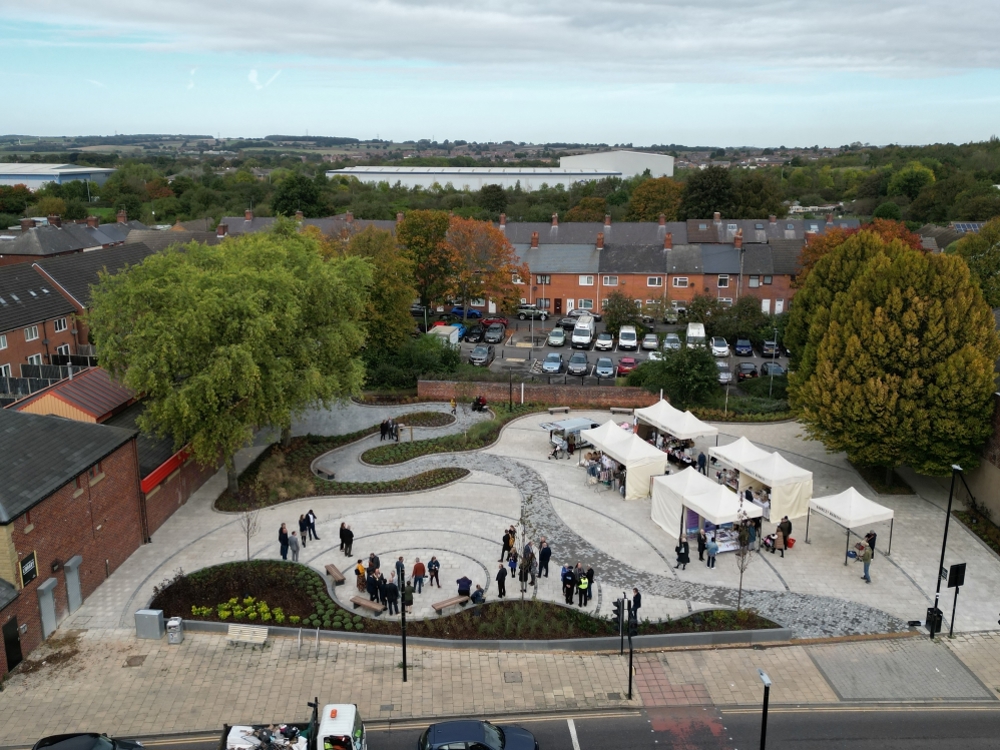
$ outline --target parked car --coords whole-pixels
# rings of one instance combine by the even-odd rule
[[[660,351],[651,351],[648,356],[648,361],[652,362],[657,361],[664,361],[665,357],[664,353]]]
[[[487,721],[471,720],[458,720],[430,725],[421,735],[418,741],[417,750],[451,750],[455,748],[470,748],[470,750],[538,750],[539,746],[535,738],[528,730],[513,725],[494,725]]]
[[[482,319],[482,324],[488,327],[495,324],[501,325],[505,328],[509,326],[509,321],[507,317],[503,316],[490,316]]]
[[[416,318],[424,318],[425,314],[429,316],[433,315],[433,311],[426,307],[418,303],[414,303],[410,308],[410,314]]]
[[[721,337],[713,337],[711,340],[711,348],[712,354],[716,357],[728,357],[730,353],[729,345],[725,338]]]
[[[618,345],[620,350],[638,350],[639,346],[639,339],[634,326],[622,326],[619,332],[619,343]]]
[[[570,333],[574,329],[577,323],[577,318],[575,317],[567,316],[562,318],[558,321],[557,325]]]
[[[623,376],[633,371],[638,365],[637,360],[633,357],[623,357],[619,359],[617,370],[618,376]]]
[[[568,316],[578,318],[584,315],[590,315],[598,322],[602,321],[602,315],[595,311],[582,308],[575,308],[567,313]]]
[[[598,359],[594,369],[595,376],[602,378],[611,378],[615,376],[616,370],[615,366],[611,358],[607,357],[602,357]]]
[[[753,349],[752,344],[749,339],[737,339],[734,349],[736,356],[753,356]]]
[[[659,348],[659,341],[657,335],[654,333],[647,333],[643,338],[641,344],[643,350],[655,350]]]
[[[737,379],[739,383],[747,379],[758,377],[758,371],[756,365],[751,362],[741,362],[738,367],[737,374]]]
[[[568,375],[588,375],[590,367],[587,355],[583,352],[578,351],[573,354],[569,361],[567,368]]]
[[[480,344],[475,347],[469,357],[469,364],[476,366],[483,366],[487,367],[495,360],[495,347],[488,344]]]
[[[679,335],[673,331],[665,335],[662,347],[665,350],[680,350],[682,347],[682,343]]]
[[[765,340],[762,345],[761,355],[765,358],[774,358],[782,355],[782,353],[776,341],[772,340]]]
[[[769,360],[762,363],[760,370],[762,376],[766,376],[773,375],[774,377],[787,375],[786,369],[779,364]]]
[[[479,343],[483,341],[486,330],[483,326],[478,324],[470,327],[463,338],[464,341],[470,343]]]
[[[547,338],[547,342],[549,346],[564,346],[566,342],[566,333],[564,329],[557,327],[550,332]]]
[[[111,738],[104,734],[92,733],[73,733],[43,737],[34,744],[32,750],[135,750],[143,747],[141,741],[116,738]]]
[[[538,308],[534,305],[530,304],[520,304],[517,309],[516,315],[519,320],[523,320],[534,319],[543,321],[547,320],[550,316],[548,312]]]
[[[467,313],[463,314],[464,308],[460,306],[451,307],[450,314],[460,319],[478,319],[482,318],[482,312],[478,310],[471,308],[468,309]]]
[[[556,352],[551,352],[546,357],[542,364],[542,372],[545,374],[558,374],[562,372],[564,367],[564,363],[563,354]]]
[[[718,370],[718,382],[723,385],[726,385],[732,383],[733,377],[732,372],[729,367],[728,363],[717,359],[716,363]]]
[[[615,345],[614,336],[605,331],[597,335],[594,345],[594,349],[600,351],[609,351],[613,350]]]
[[[505,337],[505,327],[496,323],[487,327],[484,339],[485,342],[491,344],[497,344],[502,342]]]
[[[679,321],[680,314],[678,309],[668,309],[664,312],[663,321],[666,324],[675,324]]]

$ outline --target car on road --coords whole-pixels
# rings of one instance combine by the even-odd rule
[[[486,329],[481,325],[472,325],[463,338],[464,341],[468,343],[478,343],[482,342]]]
[[[769,360],[762,363],[760,370],[762,376],[768,376],[772,375],[776,377],[786,375],[787,373],[786,369],[777,363]]]
[[[572,355],[569,361],[567,368],[568,375],[588,375],[590,367],[588,358],[586,354],[582,352],[577,352]]]
[[[564,346],[566,343],[566,333],[564,329],[557,327],[550,332],[547,338],[547,344],[550,346]]]
[[[504,326],[497,323],[489,326],[486,330],[484,341],[489,344],[496,344],[501,343],[504,339],[506,330]]]
[[[682,343],[679,335],[674,332],[670,332],[665,335],[662,347],[665,350],[680,350],[682,347]]]
[[[602,321],[602,315],[595,311],[582,308],[575,308],[567,313],[568,316],[578,318],[586,315],[590,315],[598,322]]]
[[[457,748],[472,750],[538,750],[539,746],[534,736],[528,730],[512,725],[495,725],[487,721],[473,720],[460,720],[431,724],[418,739],[417,750],[453,750]]]
[[[479,319],[483,317],[481,311],[471,308],[468,309],[467,313],[463,314],[464,308],[460,306],[451,307],[450,314],[460,319]]]
[[[641,346],[643,350],[656,350],[660,347],[658,336],[654,333],[648,333],[642,338]]]
[[[634,371],[638,364],[637,360],[633,357],[623,357],[618,360],[617,373],[620,377],[626,375]]]
[[[509,326],[509,321],[507,317],[501,316],[490,316],[482,319],[482,324],[487,327],[496,324],[502,325],[505,328]]]
[[[618,344],[619,350],[638,350],[639,346],[639,341],[635,326],[622,326],[619,331]]]
[[[718,382],[723,385],[727,385],[732,383],[733,377],[732,371],[730,369],[728,363],[717,359],[716,364],[718,371]]]
[[[576,317],[567,316],[560,319],[557,324],[560,327],[569,332],[572,332],[578,322]]]
[[[92,733],[73,733],[48,736],[42,738],[34,744],[32,750],[133,750],[144,747],[140,741],[108,737],[104,734]]]
[[[758,377],[758,371],[756,365],[751,362],[741,362],[738,367],[737,372],[737,379],[739,383],[745,380]]]
[[[657,361],[664,361],[665,357],[664,353],[660,351],[651,351],[648,356],[648,361],[652,362]]]
[[[615,377],[616,369],[611,357],[600,357],[597,361],[594,370],[594,375],[600,378],[611,378]]]
[[[563,354],[556,352],[550,352],[545,358],[542,363],[542,372],[545,374],[558,374],[562,372],[564,367],[564,363]]]
[[[470,354],[469,361],[470,365],[488,367],[495,359],[495,347],[488,344],[481,344],[476,346]]]
[[[594,345],[594,349],[600,351],[609,351],[613,350],[615,345],[614,336],[605,331],[597,335]]]
[[[518,306],[516,313],[517,318],[522,321],[532,319],[544,321],[550,317],[548,312],[538,308],[534,305],[530,304],[522,304]]]
[[[730,353],[729,345],[725,338],[721,337],[713,337],[711,340],[711,350],[714,357],[728,357]]]
[[[734,349],[735,356],[753,356],[754,352],[750,339],[737,339]]]

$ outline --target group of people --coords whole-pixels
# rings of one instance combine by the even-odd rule
[[[577,606],[582,607],[586,606],[592,598],[595,574],[593,567],[589,567],[585,570],[579,561],[573,568],[568,564],[563,565],[560,575],[566,604],[572,606],[575,593],[577,600]]]
[[[407,578],[407,565],[403,556],[399,556],[395,562],[388,578],[381,572],[381,561],[376,553],[370,553],[366,566],[364,559],[358,559],[355,569],[358,590],[368,592],[371,601],[381,603],[390,616],[399,613],[400,594],[406,614],[411,614],[415,593],[422,593],[425,578],[429,577],[428,587],[436,585],[440,588],[439,572],[441,564],[434,555],[426,565],[417,557]]]
[[[387,440],[399,442],[399,425],[394,419],[390,418],[383,421],[380,425],[380,442]]]
[[[307,539],[319,540],[316,531],[316,524],[317,516],[311,508],[306,514],[300,515],[298,533],[294,529],[290,534],[285,523],[280,524],[278,538],[280,555],[283,560],[288,560],[290,552],[293,563],[298,561],[300,549],[306,547]]]
[[[544,535],[536,546],[530,539],[518,553],[517,530],[512,524],[505,530],[502,540],[501,556],[498,560],[498,570],[494,577],[497,587],[497,596],[501,599],[506,597],[506,582],[508,575],[512,578],[516,575],[520,585],[521,594],[525,593],[529,586],[534,588],[538,577],[548,577],[548,568],[552,552]]]
[[[768,548],[773,555],[776,551],[781,551],[781,556],[783,559],[785,550],[788,548],[792,530],[792,524],[788,517],[784,516],[778,525],[774,533],[764,538],[764,546]]]
[[[868,532],[864,538],[864,540],[857,545],[857,559],[863,563],[863,574],[861,577],[867,584],[871,584],[870,570],[870,566],[874,556],[874,552],[877,536],[876,532],[873,530]]]

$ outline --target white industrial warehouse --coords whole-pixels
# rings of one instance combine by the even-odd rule
[[[103,184],[110,175],[114,173],[114,169],[91,167],[72,164],[15,163],[0,163],[0,184],[9,186],[23,184],[32,190],[36,190],[51,182],[62,184],[73,181],[84,180],[93,182],[99,185]]]
[[[673,176],[674,157],[661,154],[617,150],[561,157],[560,167],[419,167],[391,166],[360,166],[327,171],[327,178],[350,176],[367,183],[379,183],[400,184],[404,187],[431,187],[436,184],[444,186],[450,184],[457,189],[477,190],[486,185],[500,185],[507,189],[519,185],[522,190],[536,190],[545,185],[552,187],[560,185],[566,188],[578,182],[597,181],[610,177],[627,178],[642,174],[648,169],[652,177]]]

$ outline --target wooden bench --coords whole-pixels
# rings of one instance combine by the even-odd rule
[[[440,615],[443,609],[456,604],[460,605],[464,607],[470,600],[468,596],[457,595],[455,596],[443,601],[432,605],[432,609]]]
[[[623,407],[611,407],[609,411],[613,414],[631,414],[635,411],[633,408]]]
[[[266,642],[268,634],[268,628],[260,626],[233,624],[229,624],[227,638],[230,643],[244,643],[252,645],[262,645]]]
[[[343,584],[346,579],[343,573],[333,564],[327,564],[325,567],[326,574],[329,575],[332,581],[335,586]]]
[[[372,601],[358,597],[352,597],[350,600],[355,610],[359,607],[370,611],[377,616],[381,614],[386,608],[380,603],[376,601]]]
[[[567,414],[569,413],[571,407],[565,406],[556,406],[548,408],[548,413],[551,415],[561,412]]]

